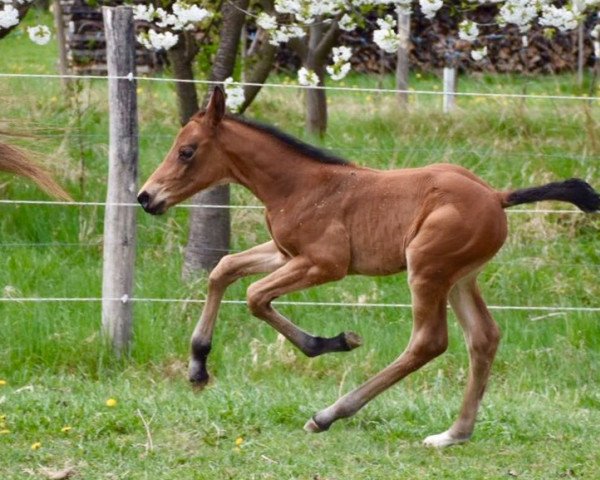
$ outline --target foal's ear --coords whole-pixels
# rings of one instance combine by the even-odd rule
[[[210,125],[215,126],[219,124],[223,118],[225,114],[226,105],[225,102],[225,95],[223,90],[221,86],[215,86],[207,107],[206,114],[205,118]]]

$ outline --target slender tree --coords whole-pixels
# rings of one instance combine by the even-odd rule
[[[230,190],[228,185],[215,187],[194,196],[192,203],[198,205],[215,205],[221,208],[194,208],[191,212],[188,242],[185,251],[185,257],[183,271],[184,277],[188,278],[200,271],[212,269],[229,250],[230,234],[230,209],[224,208],[230,204]],[[235,66],[240,40],[240,36],[245,19],[245,11],[248,6],[248,0],[231,0],[223,3],[221,9],[222,21],[220,29],[219,46],[210,71],[210,81],[223,81],[232,75]],[[207,103],[208,96],[212,89],[211,88],[204,98],[203,104]]]

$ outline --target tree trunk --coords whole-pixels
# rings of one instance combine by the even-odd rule
[[[253,62],[252,67],[246,74],[246,82],[254,84],[262,84],[267,78],[272,69],[275,59],[277,48],[264,39],[262,44],[256,53],[251,56],[247,57],[247,62]],[[254,100],[262,86],[254,85],[246,85],[244,88],[244,102],[240,108],[240,113],[244,112]]]
[[[168,56],[173,72],[173,78],[183,80],[193,80],[194,78],[192,63],[197,52],[193,39],[187,34],[181,36],[179,42],[173,48],[168,51]],[[195,84],[191,82],[176,82],[176,89],[180,122],[182,126],[188,123],[190,119],[199,109],[198,97]]]
[[[327,126],[327,112],[326,91],[323,89],[311,89],[305,89],[306,115],[306,130],[308,134],[321,137],[325,134]],[[306,60],[306,68],[315,72],[319,79],[318,86],[324,86],[325,63],[325,55],[319,55],[318,48],[324,36],[325,30],[325,25],[317,19],[316,24],[310,27],[308,42],[308,50]]]
[[[306,130],[309,135],[323,137],[327,128],[327,118],[328,120],[326,93],[325,89],[316,89],[310,88],[305,90],[306,112]],[[319,78],[319,86],[324,86],[324,66],[312,65],[309,63],[307,67],[315,72]]]
[[[194,208],[191,213],[188,243],[185,250],[183,273],[184,278],[191,278],[203,270],[211,270],[229,250],[230,234],[230,213],[228,208]],[[237,55],[241,32],[245,18],[244,10],[248,7],[249,0],[235,0],[224,2],[222,8],[222,24],[220,30],[220,41],[218,50],[214,60],[209,80],[222,81],[232,75]],[[193,196],[192,203],[198,205],[213,205],[228,206],[230,195],[228,186],[218,186]],[[203,104],[207,103],[208,95],[206,95]]]

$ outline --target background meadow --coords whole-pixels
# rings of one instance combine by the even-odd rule
[[[403,350],[411,331],[410,310],[389,308],[286,306],[281,310],[306,330],[325,336],[352,329],[364,337],[364,346],[352,352],[309,359],[277,340],[275,332],[254,318],[240,305],[223,305],[217,326],[210,366],[214,382],[201,393],[192,391],[186,380],[187,341],[202,308],[198,303],[135,303],[134,345],[128,358],[116,360],[100,338],[100,306],[99,302],[0,302],[0,471],[6,479],[39,477],[40,467],[61,468],[71,464],[82,478],[130,479],[295,478],[307,479],[413,478],[596,478],[600,463],[600,312],[513,310],[493,311],[504,335],[473,439],[469,444],[439,451],[421,447],[423,437],[446,429],[458,413],[468,366],[462,334],[452,314],[449,318],[451,342],[448,352],[380,397],[351,419],[339,422],[326,434],[306,435],[301,427],[311,415],[385,366]],[[441,161],[462,164],[499,189],[527,186],[573,176],[583,177],[600,189],[600,116],[598,102],[472,97],[458,99],[458,110],[451,115],[441,114],[441,97],[414,95],[408,111],[399,110],[393,94],[329,92],[330,123],[322,146],[363,165],[386,169],[418,166]],[[104,201],[106,186],[108,121],[106,81],[77,80],[66,94],[58,80],[0,78],[0,131],[10,133],[3,140],[32,149],[78,201]],[[490,306],[598,307],[600,262],[598,215],[509,213],[510,235],[506,246],[481,275],[482,290]],[[2,204],[0,218],[0,287],[3,297],[97,297],[101,295],[103,207]],[[189,210],[181,207],[158,219],[139,211],[136,297],[202,300],[206,284],[204,276],[186,284],[180,274]],[[177,130],[175,93],[171,83],[138,82],[140,133],[140,180],[145,179],[165,155]],[[410,303],[404,275],[382,278],[352,278],[285,297],[285,301]],[[590,91],[591,79],[579,90],[572,76],[528,77],[473,75],[459,78],[459,91],[580,95]],[[303,138],[303,96],[293,89],[265,89],[247,114]],[[0,72],[54,73],[55,45],[49,44],[43,54],[16,33],[1,43]],[[268,238],[260,210],[233,209],[232,251],[242,250]],[[13,200],[44,199],[43,194],[23,180],[1,175],[0,197]],[[350,76],[344,85],[393,87],[392,77]],[[442,85],[438,76],[415,74],[410,83],[417,90],[436,90]],[[257,205],[257,201],[241,188],[232,187],[233,205]],[[226,299],[243,300],[250,280],[232,286]],[[571,209],[566,205],[540,204],[530,207]],[[290,81],[282,74],[269,81]]]

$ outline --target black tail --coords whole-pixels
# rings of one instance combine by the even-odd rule
[[[545,200],[554,200],[568,202],[573,204],[583,211],[589,213],[600,210],[600,194],[593,189],[587,182],[577,178],[573,178],[560,182],[554,182],[542,186],[520,189],[510,192],[505,195],[503,205],[505,208],[520,204],[529,203]]]

